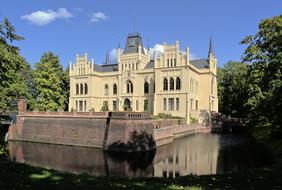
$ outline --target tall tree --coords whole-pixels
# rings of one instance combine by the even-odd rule
[[[248,45],[244,54],[243,61],[249,64],[247,81],[249,89],[249,98],[246,105],[249,110],[249,117],[254,125],[271,125],[275,130],[277,129],[281,131],[282,115],[282,97],[281,93],[282,89],[282,15],[280,15],[275,17],[263,20],[259,24],[259,31],[253,36],[248,36],[240,43]]]
[[[64,110],[66,105],[67,99],[67,92],[66,94],[67,87],[65,82],[66,78],[62,65],[61,65],[58,57],[51,52],[46,52],[41,58],[39,62],[35,64],[35,69],[33,74],[34,80],[35,92],[36,98],[36,102],[35,109],[42,111],[53,111]]]
[[[230,61],[225,64],[223,68],[219,68],[218,71],[218,87],[219,107],[219,111],[225,115],[229,115],[233,117],[246,117],[246,113],[244,105],[248,97],[247,94],[246,83],[247,65],[243,63],[231,61]]]
[[[7,18],[4,18],[0,25],[0,95],[1,99],[0,104],[0,111],[5,111],[12,110],[11,103],[12,101],[16,102],[19,97],[22,96],[26,97],[28,100],[28,106],[32,105],[33,100],[31,87],[32,85],[31,72],[29,64],[25,60],[19,53],[19,48],[12,45],[14,41],[17,41],[25,39],[22,37],[17,35],[14,28]]]

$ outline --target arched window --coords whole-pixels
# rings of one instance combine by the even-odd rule
[[[193,83],[192,85],[193,81],[194,80],[190,79],[190,90],[192,93],[193,89]]]
[[[80,94],[83,94],[83,84],[80,84]]]
[[[115,83],[113,86],[113,94],[116,95],[117,93],[117,85]]]
[[[127,93],[133,93],[133,83],[129,80],[127,83]]]
[[[211,94],[214,94],[214,78],[212,78],[211,85]]]
[[[168,82],[167,78],[164,78],[163,83],[163,89],[164,91],[168,90]]]
[[[171,76],[170,81],[170,90],[174,90],[174,80]]]
[[[108,96],[109,92],[108,84],[105,84],[104,91],[104,95],[107,96]]]
[[[76,95],[80,94],[79,93],[79,84],[76,84]]]
[[[88,92],[88,86],[85,82],[84,87],[84,93],[87,94]]]
[[[144,92],[145,94],[149,93],[149,84],[150,83],[146,82],[144,84]]]
[[[180,90],[181,86],[181,81],[179,77],[177,77],[176,80],[176,90]]]

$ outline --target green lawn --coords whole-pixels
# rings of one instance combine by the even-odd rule
[[[236,173],[220,175],[202,176],[191,176],[179,177],[174,179],[158,178],[125,178],[103,177],[94,177],[87,175],[77,175],[39,168],[33,167],[27,165],[10,162],[5,159],[0,159],[0,189],[35,189],[39,190],[44,189],[100,189],[104,190],[111,189],[151,189],[155,190],[164,189],[282,189],[282,140],[271,141],[266,138],[267,130],[255,131],[254,135],[259,141],[265,143],[274,153],[276,160],[273,165],[266,168],[244,171]]]

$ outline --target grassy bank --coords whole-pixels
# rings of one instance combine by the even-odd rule
[[[260,142],[267,145],[273,152],[276,159],[274,164],[266,168],[244,171],[236,173],[220,175],[202,176],[191,176],[179,177],[174,179],[158,178],[141,178],[137,179],[105,177],[94,177],[87,175],[76,175],[50,170],[28,166],[24,164],[19,164],[10,162],[5,159],[0,159],[0,189],[49,189],[53,188],[58,189],[101,189],[105,190],[110,189],[151,189],[155,190],[162,189],[281,189],[282,187],[282,140],[270,140],[268,134],[269,132],[266,128],[261,130],[255,130],[254,135],[258,140]]]

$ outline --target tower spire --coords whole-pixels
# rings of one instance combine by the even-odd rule
[[[109,52],[107,51],[105,63],[105,65],[108,65],[109,63]]]
[[[210,37],[209,48],[209,53],[208,57],[210,57],[211,54],[214,55],[214,52],[212,44],[212,36],[210,33]]]

